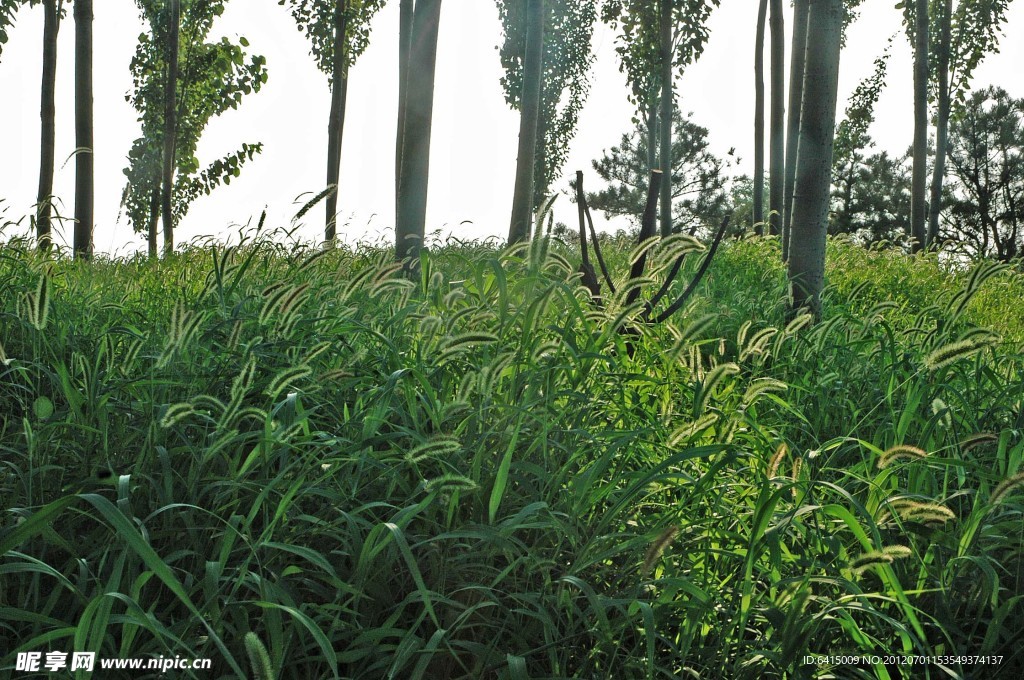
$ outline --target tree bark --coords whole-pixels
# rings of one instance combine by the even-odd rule
[[[939,60],[937,66],[938,84],[937,100],[938,107],[936,125],[936,148],[931,186],[927,243],[927,248],[935,248],[939,246],[939,218],[948,144],[948,127],[950,112],[951,95],[949,83],[949,76],[951,41],[951,28],[952,0],[942,0],[942,11],[940,37],[937,56]]]
[[[794,0],[794,13],[790,65],[789,102],[786,148],[786,161],[784,184],[784,212],[782,242],[782,257],[784,263],[788,261],[790,234],[792,219],[793,198],[797,163],[803,81],[807,39],[808,0]]]
[[[407,97],[397,204],[396,227],[396,259],[400,261],[417,256],[425,238],[425,223],[429,170],[429,159],[437,44],[441,4],[441,0],[418,0],[415,5],[411,44],[407,69]]]
[[[673,230],[672,215],[672,118],[674,100],[673,79],[673,25],[673,0],[661,0],[660,14],[661,80],[662,91],[661,95],[660,162],[662,173],[660,191],[660,232],[662,237],[670,236]]]
[[[177,88],[180,18],[180,0],[168,0],[169,4],[167,39],[167,61],[166,65],[163,155],[162,192],[161,206],[164,240],[163,251],[165,258],[173,253],[174,245],[174,224],[172,200],[175,160],[175,148],[177,125]]]
[[[663,173],[658,170],[650,170],[649,175],[648,192],[638,238],[638,247],[656,235],[656,213],[659,194],[659,186]],[[647,258],[647,253],[645,252],[632,263],[630,274],[630,281],[635,281],[643,276]],[[627,306],[632,305],[638,298],[641,292],[641,286],[633,285],[627,294],[626,301]]]
[[[760,0],[756,27],[754,65],[755,93],[754,120],[754,150],[753,203],[753,227],[757,233],[763,234],[764,209],[763,205],[764,183],[764,141],[765,135],[764,124],[764,47],[768,0]]]
[[[93,19],[93,0],[75,0],[74,12],[75,26],[75,83],[76,163],[75,218],[73,247],[76,258],[91,259],[94,217],[94,151],[93,128],[93,77],[92,73],[93,45],[92,25]]]
[[[651,96],[648,101],[646,123],[648,172],[649,171],[657,168],[657,161],[658,132],[657,128],[658,114],[657,96]]]
[[[51,229],[52,201],[55,148],[55,93],[57,50],[57,42],[59,23],[57,0],[43,0],[44,20],[41,93],[40,104],[41,128],[40,153],[40,167],[37,196],[36,219],[37,242],[40,250],[46,252],[50,250],[52,239]]]
[[[913,92],[914,96],[914,119],[911,224],[912,252],[918,252],[926,245],[926,230],[927,208],[926,197],[927,175],[927,89],[929,69],[928,64],[928,0],[914,0],[915,33],[914,72]]]
[[[399,11],[400,15],[399,24],[399,33],[398,114],[396,138],[395,179],[395,212],[397,224],[398,206],[398,198],[401,192],[401,166],[403,154],[405,127],[408,97],[408,80],[409,62],[412,40],[414,0],[400,0]]]
[[[326,198],[326,218],[325,243],[327,247],[333,247],[336,240],[336,226],[340,188],[339,180],[343,133],[345,119],[348,83],[346,70],[348,17],[347,12],[347,0],[336,0],[334,21],[332,87],[332,99],[328,124],[327,173],[327,186],[335,189]]]
[[[529,239],[534,200],[535,184],[536,152],[539,127],[543,58],[544,0],[526,0],[526,24],[525,57],[523,67],[522,95],[520,101],[520,123],[517,167],[508,242],[512,244]]]
[[[804,77],[798,162],[788,271],[791,294],[791,313],[807,308],[818,318],[821,312],[821,293],[824,283],[824,267],[832,157],[834,139],[843,12],[843,0],[811,0],[808,21],[808,35],[815,38],[808,41]]]
[[[784,24],[782,0],[771,0],[770,30],[771,68],[770,158],[769,163],[769,216],[770,234],[775,235],[780,234],[784,209],[785,126],[784,91]]]
[[[161,196],[160,188],[154,188],[151,195],[149,219],[147,232],[148,250],[148,255],[150,259],[156,259],[158,255],[158,238],[157,227],[160,210]]]

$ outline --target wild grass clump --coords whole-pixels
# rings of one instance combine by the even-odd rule
[[[50,262],[15,244],[0,253],[0,494],[6,501],[0,544],[0,669],[12,669],[19,651],[97,651],[101,657],[210,657],[215,667],[194,677],[494,678],[857,677],[940,677],[938,666],[834,668],[800,665],[804,654],[995,655],[1006,678],[1023,665],[1024,530],[1021,523],[1024,398],[1019,318],[992,315],[978,300],[999,299],[990,286],[1020,287],[1019,273],[937,273],[932,260],[901,258],[905,286],[892,284],[896,263],[834,242],[829,248],[833,287],[825,320],[783,319],[782,270],[770,241],[730,243],[687,308],[662,325],[638,325],[640,305],[626,307],[622,291],[597,309],[579,284],[571,247],[540,244],[507,252],[483,245],[446,247],[423,257],[412,281],[378,248],[315,250],[256,242],[237,247],[187,250],[164,261]],[[949,672],[967,677],[978,668],[950,663]]]

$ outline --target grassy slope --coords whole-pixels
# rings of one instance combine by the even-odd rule
[[[42,263],[15,247],[0,251],[0,337],[7,359],[0,369],[0,496],[6,500],[0,546],[0,669],[12,667],[17,650],[91,649],[103,656],[212,657],[216,672],[197,671],[202,678],[248,675],[255,646],[264,645],[278,677],[679,677],[689,668],[705,677],[810,676],[829,667],[800,666],[803,654],[1004,654],[996,676],[1022,666],[1024,576],[1022,363],[1024,276],[992,268],[950,273],[933,261],[830,244],[828,317],[822,324],[782,323],[783,272],[772,244],[750,240],[724,248],[695,300],[668,324],[641,330],[631,357],[618,330],[630,317],[613,298],[605,310],[593,310],[573,281],[569,251],[538,248],[512,256],[470,246],[435,253],[415,285],[396,276],[383,253],[336,251],[323,255],[259,244],[226,252],[194,251],[165,262]],[[924,677],[925,669],[876,666],[835,668],[839,677]],[[623,272],[628,247],[610,243],[608,255]],[[948,664],[970,676],[978,667]]]

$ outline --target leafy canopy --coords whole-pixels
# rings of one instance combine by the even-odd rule
[[[616,47],[620,62],[620,69],[626,76],[631,89],[630,101],[642,112],[647,112],[649,106],[654,106],[661,87],[660,67],[661,62],[660,41],[660,2],[649,0],[609,0],[602,6],[601,19],[613,29],[619,30]],[[679,74],[689,65],[697,60],[703,52],[709,37],[707,22],[713,9],[719,6],[720,0],[674,0],[672,8],[673,30],[673,66]]]
[[[318,68],[327,75],[333,86],[334,43],[335,21],[336,14],[340,9],[345,19],[346,28],[345,43],[345,68],[351,67],[369,44],[371,19],[384,4],[386,0],[278,0],[279,5],[288,7],[299,30],[304,33],[311,44],[310,51],[316,62]]]

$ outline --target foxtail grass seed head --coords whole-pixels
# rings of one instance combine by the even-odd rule
[[[740,362],[754,355],[765,355],[766,347],[771,338],[777,334],[777,329],[769,327],[759,331],[749,338],[740,353]]]
[[[292,384],[306,377],[313,372],[306,364],[293,367],[287,368],[278,373],[269,385],[265,391],[271,398],[276,398],[280,392]]]
[[[960,447],[963,452],[984,444],[998,442],[999,436],[991,433],[977,433],[965,439],[960,442]]]
[[[781,442],[777,447],[769,462],[767,469],[767,477],[770,479],[776,477],[782,461],[788,452],[788,446],[785,442]]]
[[[880,551],[872,551],[861,554],[849,564],[850,569],[858,575],[876,565],[885,565],[893,563],[895,558]]]
[[[196,411],[192,403],[188,402],[183,402],[174,404],[168,407],[160,422],[161,427],[165,428],[169,428],[181,421],[196,413]]]
[[[1024,470],[1006,479],[995,488],[990,498],[990,502],[992,506],[996,506],[1002,503],[1008,495],[1018,488],[1024,486]]]
[[[665,528],[650,545],[645,554],[641,567],[641,576],[645,576],[649,575],[666,550],[678,535],[680,530],[676,524]]]
[[[880,469],[884,469],[888,467],[898,460],[908,460],[923,459],[927,457],[927,453],[923,450],[917,447],[906,445],[896,445],[884,451],[879,458],[876,465]]]
[[[889,503],[896,514],[901,520],[915,522],[924,524],[935,523],[943,524],[954,519],[956,515],[947,507],[939,503],[923,502],[910,499],[900,499]]]
[[[803,460],[800,456],[793,459],[792,468],[792,479],[794,482],[799,481],[803,465]]]
[[[472,479],[465,476],[453,473],[448,473],[436,478],[424,482],[424,489],[429,493],[436,490],[446,491],[459,490],[471,491],[479,487]]]
[[[924,367],[930,371],[934,371],[951,364],[960,359],[968,357],[996,343],[998,339],[990,335],[980,335],[951,343],[935,350],[924,358]]]
[[[782,381],[770,378],[760,378],[751,382],[744,394],[742,402],[746,405],[750,405],[762,395],[766,393],[775,392],[785,392],[789,388],[788,384]]]
[[[275,680],[275,677],[271,660],[268,651],[259,638],[255,633],[250,631],[244,635],[244,645],[253,671],[254,680]]]
[[[675,431],[670,437],[669,442],[669,446],[677,446],[714,425],[719,419],[718,415],[713,413],[709,413],[688,424],[682,426]]]
[[[798,489],[795,483],[799,482],[803,465],[803,457],[794,457],[792,464],[792,480],[795,484],[790,488],[791,495],[794,500],[798,498]]]
[[[849,566],[858,575],[862,573],[873,566],[891,564],[897,559],[902,559],[910,556],[912,552],[908,547],[900,545],[896,545],[886,547],[879,551],[870,551],[863,553],[852,561]]]
[[[939,418],[938,423],[944,428],[949,429],[952,425],[952,418],[950,409],[942,399],[937,397],[932,401],[931,405],[932,413]]]
[[[909,547],[901,545],[895,545],[884,547],[882,552],[896,559],[900,559],[909,557],[912,555],[912,551]]]
[[[32,326],[37,330],[41,331],[45,329],[49,317],[50,305],[50,288],[51,288],[49,276],[44,273],[40,276],[34,295],[30,295],[29,302],[29,319]]]
[[[443,459],[447,459],[456,453],[461,449],[461,443],[456,439],[442,437],[426,442],[415,447],[406,452],[405,457],[408,462],[413,463],[418,463],[432,458]]]

